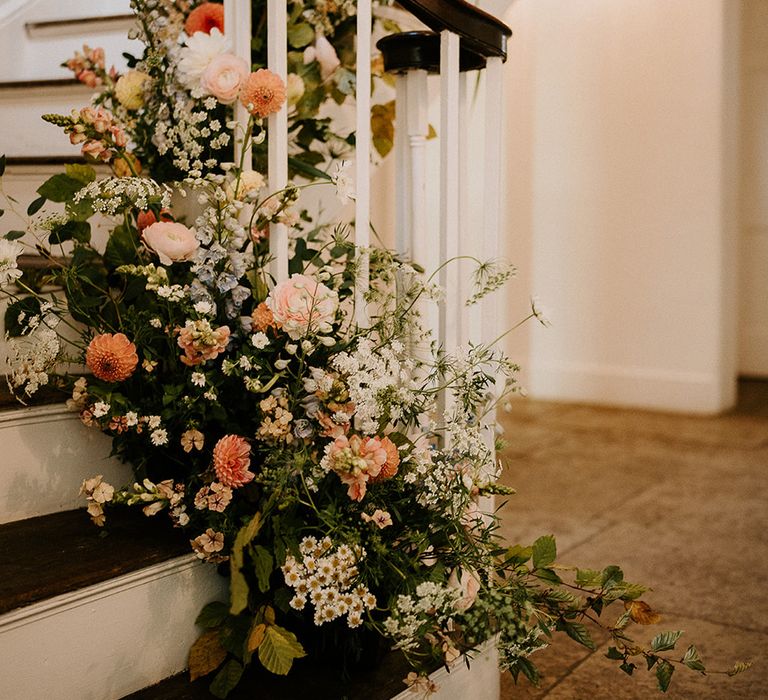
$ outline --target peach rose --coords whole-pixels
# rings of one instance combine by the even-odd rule
[[[332,329],[331,325],[338,309],[338,296],[336,292],[308,276],[296,273],[288,279],[278,284],[269,294],[266,303],[272,312],[275,320],[292,339],[296,340],[305,336],[311,331],[319,333],[330,333]]]
[[[232,54],[221,54],[212,59],[201,76],[201,87],[223,104],[230,104],[235,101],[244,82],[248,78],[250,69],[246,60]]]
[[[199,243],[196,238],[194,229],[190,229],[182,224],[174,222],[165,222],[161,221],[147,226],[142,233],[142,238],[146,246],[158,254],[161,264],[168,265],[177,262],[190,260],[199,247]]]

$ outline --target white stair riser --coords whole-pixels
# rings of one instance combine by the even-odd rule
[[[38,604],[0,617],[0,674],[3,697],[15,700],[109,700],[120,698],[186,669],[189,648],[200,633],[193,623],[201,607],[212,600],[226,600],[226,582],[211,565],[203,564],[190,555]]]
[[[0,412],[0,444],[2,451],[0,462],[0,522],[8,522],[85,506],[85,502],[78,492],[82,479],[102,473],[106,481],[118,487],[132,482],[131,468],[110,457],[110,439],[95,429],[86,428],[75,414],[60,405]]]

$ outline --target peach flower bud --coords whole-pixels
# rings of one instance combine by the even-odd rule
[[[138,363],[138,356],[136,352],[136,347],[123,333],[111,334],[110,333],[98,335],[91,340],[86,352],[86,365],[98,379],[109,382],[118,382],[123,381],[132,375]]]
[[[242,85],[249,76],[250,67],[245,59],[231,54],[220,54],[211,60],[201,77],[201,87],[223,104],[230,104],[235,101]]]
[[[194,230],[175,222],[164,222],[160,221],[147,226],[142,233],[142,239],[147,247],[157,253],[162,264],[169,265],[175,262],[188,261],[193,257],[199,246]]]

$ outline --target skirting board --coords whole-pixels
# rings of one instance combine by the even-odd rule
[[[186,667],[189,648],[201,631],[193,623],[201,607],[214,600],[226,600],[227,581],[217,574],[215,567],[204,564],[190,554],[102,583],[0,616],[0,674],[3,697],[18,700],[115,700],[177,673]]]
[[[664,411],[703,414],[717,414],[732,407],[735,397],[735,376],[732,387],[722,387],[718,374],[667,371],[642,368],[630,368],[584,363],[537,363],[534,359],[530,365],[529,395],[533,398],[545,400],[599,404]]]

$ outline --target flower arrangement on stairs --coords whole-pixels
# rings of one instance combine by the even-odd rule
[[[705,672],[695,646],[674,653],[680,632],[662,632],[646,647],[631,641],[630,627],[658,622],[658,615],[641,599],[647,588],[626,581],[616,565],[597,571],[558,566],[554,537],[542,536],[529,546],[508,546],[499,539],[497,516],[478,507],[481,497],[510,492],[497,483],[500,468],[488,415],[515,385],[516,366],[491,343],[445,355],[421,325],[421,300],[440,291],[413,263],[387,250],[371,247],[367,325],[357,324],[355,290],[362,251],[349,241],[344,226],[311,223],[296,207],[302,183],[273,192],[261,173],[233,160],[228,125],[237,100],[251,112],[245,139],[259,149],[265,138],[264,119],[288,100],[293,110],[294,173],[310,177],[334,152],[332,125],[316,116],[323,101],[348,95],[349,20],[354,2],[290,1],[291,71],[288,84],[258,64],[254,72],[227,51],[220,4],[133,1],[146,51],[123,76],[106,70],[102,52],[87,48],[67,63],[81,80],[101,89],[93,103],[68,116],[48,115],[89,158],[111,165],[115,176],[100,177],[90,165],[72,164],[41,185],[28,230],[8,232],[0,242],[0,285],[11,300],[6,317],[13,357],[9,383],[23,397],[50,380],[72,392],[69,402],[85,424],[112,436],[114,453],[134,467],[135,483],[121,489],[95,476],[81,485],[90,517],[107,528],[109,507],[141,507],[147,517],[165,518],[189,533],[190,547],[199,558],[228,570],[231,599],[205,605],[197,621],[205,630],[189,653],[192,678],[211,675],[214,695],[224,698],[241,680],[245,667],[256,663],[276,674],[288,674],[304,656],[323,659],[328,648],[340,673],[362,655],[370,636],[402,653],[414,670],[405,680],[416,692],[435,690],[429,671],[463,662],[488,639],[497,635],[501,666],[536,683],[535,653],[558,631],[593,649],[586,622],[602,625],[614,640],[607,654],[629,675],[641,664],[654,671],[664,691],[678,665]],[[269,274],[268,226],[279,221],[293,228],[290,277],[276,284]],[[63,293],[46,294],[15,265],[30,236],[51,265],[45,281]],[[500,288],[512,273],[506,265],[478,261],[474,302]],[[170,180],[190,192],[202,210],[193,222],[172,209]],[[89,220],[96,214],[112,222],[105,248],[93,244]],[[326,186],[343,198],[351,195],[344,168],[335,168]],[[40,212],[46,201],[64,203],[64,214]],[[88,374],[62,372],[67,362],[88,367]],[[505,392],[493,394],[500,376]],[[609,623],[600,620],[618,606]]]

